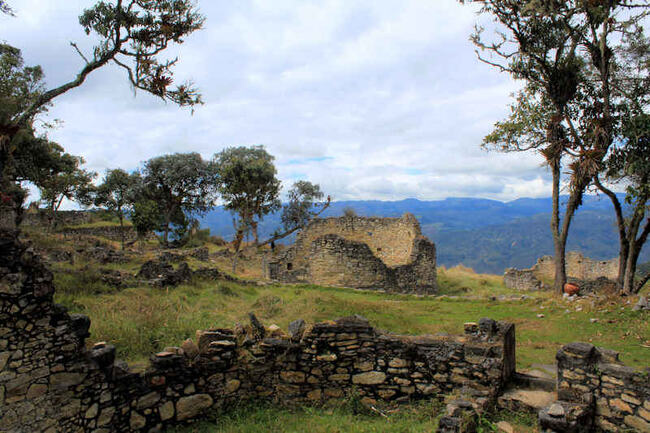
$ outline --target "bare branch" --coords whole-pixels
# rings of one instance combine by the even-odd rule
[[[70,42],[70,45],[75,48],[76,52],[80,55],[87,65],[90,63],[86,56],[84,55],[78,47],[76,43],[72,42]]]

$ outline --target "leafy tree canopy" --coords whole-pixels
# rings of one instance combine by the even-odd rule
[[[318,184],[313,184],[310,182],[301,180],[294,183],[288,194],[288,201],[283,207],[281,219],[285,230],[290,230],[295,227],[300,227],[306,225],[315,214],[314,207],[318,205],[317,201],[321,201],[324,195]]]
[[[167,245],[170,225],[174,220],[178,221],[183,220],[179,215],[192,214],[201,214],[211,207],[216,199],[215,176],[212,165],[203,160],[199,153],[176,153],[157,157],[146,161],[143,170],[143,189],[141,193],[147,198],[158,202],[163,218],[164,241]]]
[[[276,177],[276,169],[273,162],[274,158],[262,146],[244,147],[229,147],[214,155],[212,162],[218,177],[218,189],[225,203],[224,207],[229,210],[238,214],[243,223],[248,229],[256,216],[259,220],[265,215],[280,208],[279,192],[281,183]]]

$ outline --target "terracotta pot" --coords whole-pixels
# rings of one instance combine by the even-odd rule
[[[579,286],[573,283],[565,283],[564,288],[564,292],[566,293],[570,296],[574,295],[578,293],[580,289]]]

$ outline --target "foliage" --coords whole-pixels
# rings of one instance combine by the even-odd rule
[[[21,50],[7,44],[0,44],[0,89],[0,125],[9,125],[20,114],[26,111],[39,100],[45,91],[45,86],[43,80],[44,75],[41,66],[24,66]],[[41,105],[36,114],[46,111],[47,105]]]
[[[357,216],[357,213],[355,209],[351,207],[348,206],[343,209],[343,216],[346,217],[353,217]]]
[[[215,176],[211,165],[204,161],[198,153],[176,153],[152,158],[145,163],[143,170],[143,189],[138,193],[147,199],[156,201],[162,216],[163,242],[168,245],[168,236],[172,223],[178,228],[184,229],[187,224],[187,214],[202,214],[212,206],[216,198],[215,189]]]
[[[117,216],[122,228],[122,249],[124,249],[124,240],[123,221],[125,217],[125,212],[132,209],[136,192],[140,184],[141,179],[139,173],[134,173],[130,174],[121,169],[107,170],[103,183],[98,186],[95,191],[94,205],[104,207]]]
[[[288,202],[283,206],[281,218],[285,230],[289,230],[295,227],[303,226],[307,224],[314,214],[313,208],[318,205],[316,201],[321,200],[324,195],[318,184],[313,184],[310,182],[301,180],[294,183],[288,194]]]
[[[43,82],[43,72],[40,66],[25,66],[19,49],[6,44],[0,44],[0,194],[4,208],[20,206],[25,194],[12,179],[14,169],[13,155],[19,145],[14,140],[21,131],[31,131],[35,118],[46,111],[52,100],[64,93],[83,84],[89,74],[111,62],[126,70],[128,78],[134,89],[140,89],[181,106],[194,106],[201,103],[201,96],[190,81],[173,87],[173,68],[178,59],[166,59],[162,57],[169,46],[182,43],[185,37],[203,26],[204,19],[191,0],[153,0],[149,1],[131,0],[99,1],[92,7],[84,11],[79,20],[86,33],[98,37],[99,41],[89,55],[84,54],[75,43],[70,43],[84,61],[84,65],[72,80],[46,91]],[[12,15],[12,10],[3,0],[0,4],[0,12]]]
[[[173,82],[173,67],[178,59],[164,60],[160,57],[169,45],[182,43],[185,37],[203,26],[204,19],[190,0],[154,0],[145,2],[137,0],[99,1],[80,16],[79,21],[87,34],[93,33],[99,40],[91,55],[84,55],[75,44],[71,44],[86,63],[73,80],[45,92],[41,82],[43,75],[41,67],[22,68],[22,62],[18,62],[20,51],[13,47],[3,46],[3,53],[11,51],[12,74],[2,76],[8,87],[17,80],[21,84],[16,92],[12,93],[1,120],[4,127],[7,123],[22,126],[29,124],[55,98],[71,89],[81,85],[89,74],[111,62],[127,71],[128,79],[135,88],[143,90],[182,106],[200,104],[200,96],[190,83],[179,84],[175,89],[170,89]],[[11,81],[6,81],[4,77],[10,77]]]
[[[273,162],[274,158],[261,146],[241,147],[229,147],[214,155],[212,162],[213,168],[218,177],[218,190],[225,203],[224,207],[238,217],[234,222],[236,229],[236,250],[237,252],[246,233],[253,232],[256,245],[258,241],[257,225],[264,216],[280,208],[279,192],[281,183],[276,177],[277,172]],[[236,254],[233,263],[233,268],[236,268]]]
[[[481,13],[490,16],[496,24],[493,38],[486,37],[483,27],[478,27],[472,38],[479,51],[479,59],[525,82],[524,88],[519,93],[508,120],[496,124],[494,132],[485,137],[484,146],[502,151],[518,151],[535,150],[543,155],[553,174],[553,208],[551,225],[555,248],[556,270],[555,286],[560,291],[566,279],[564,260],[567,236],[574,213],[581,204],[585,190],[596,176],[616,136],[618,121],[626,116],[625,101],[629,96],[622,83],[628,81],[636,83],[647,81],[646,72],[625,66],[625,38],[633,32],[648,13],[650,6],[628,2],[585,2],[581,1],[551,2],[500,0],[486,0],[481,7]],[[563,165],[568,168],[570,197],[564,215],[560,221],[559,201],[561,170]]]
[[[144,238],[147,234],[159,229],[163,224],[159,207],[157,202],[153,200],[140,199],[133,204],[133,211],[131,215],[131,220],[136,231],[140,239]]]
[[[75,200],[85,205],[90,204],[91,200],[90,195],[93,187],[92,182],[97,173],[85,170],[80,167],[84,162],[83,157],[75,157],[65,153],[58,153],[61,159],[60,164],[51,169],[49,174],[39,179],[37,185],[41,194],[41,200],[46,202],[53,216],[60,207],[64,199]]]

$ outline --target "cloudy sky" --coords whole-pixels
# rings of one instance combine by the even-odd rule
[[[84,85],[56,99],[50,117],[64,121],[50,136],[72,153],[84,156],[89,168],[99,172],[116,167],[135,169],[146,159],[163,153],[197,151],[207,158],[227,146],[262,144],[275,156],[279,175],[286,186],[298,178],[317,182],[337,200],[360,199],[396,200],[413,197],[428,200],[450,197],[482,197],[503,200],[550,195],[549,176],[538,155],[488,153],[480,149],[481,138],[507,113],[507,106],[518,83],[477,61],[469,37],[477,18],[472,7],[458,5],[456,0],[292,0],[203,0],[198,3],[207,20],[204,29],[190,36],[177,52],[180,58],[175,77],[179,80],[191,78],[202,91],[205,102],[194,114],[140,92],[135,97],[122,71],[112,65],[93,73]],[[68,43],[72,41],[89,50],[94,40],[84,34],[76,18],[94,0],[12,0],[17,17],[0,16],[0,39],[22,49],[27,64],[42,64],[50,87],[72,79],[83,63]]]

